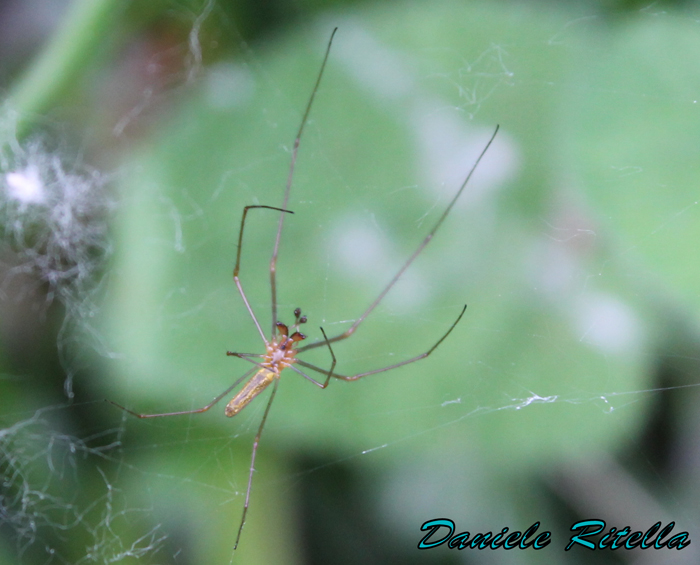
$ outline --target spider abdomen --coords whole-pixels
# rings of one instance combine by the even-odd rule
[[[225,416],[231,417],[237,414],[260,393],[272,383],[277,376],[276,372],[264,368],[259,370],[256,374],[252,376],[237,394],[230,400],[225,409]]]

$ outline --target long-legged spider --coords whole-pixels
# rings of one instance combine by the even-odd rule
[[[288,367],[324,390],[333,378],[346,381],[353,381],[363,377],[388,371],[426,358],[444,341],[460,321],[466,310],[466,304],[445,333],[425,352],[392,365],[353,375],[342,375],[334,372],[336,360],[331,344],[349,338],[376,307],[432,239],[464,190],[476,168],[493,141],[498,131],[498,126],[472,166],[460,187],[431,230],[377,297],[353,324],[341,334],[328,338],[321,326],[323,340],[300,347],[297,345],[307,337],[297,330],[308,321],[299,308],[294,310],[295,322],[290,327],[277,320],[276,265],[285,215],[294,213],[287,209],[300,140],[305,126],[327,62],[336,28],[331,34],[317,78],[305,110],[293,147],[282,207],[259,205],[246,206],[243,211],[238,238],[238,247],[233,277],[237,289],[265,345],[266,352],[262,354],[245,353],[226,351],[227,355],[245,360],[256,366],[247,372],[208,404],[199,409],[155,414],[140,414],[112,401],[107,401],[138,418],[151,418],[193,414],[206,412],[220,401],[242,382],[249,379],[225,407],[225,415],[231,417],[237,414],[257,396],[269,386],[273,387],[253,444],[245,501],[234,547],[235,552],[240,540],[249,505],[256,454],[265,423],[278,387],[281,372]],[[257,207],[281,212],[269,270],[270,274],[272,322],[271,337],[267,338],[246,296],[239,277],[244,227],[248,211]],[[331,357],[330,368],[326,370],[298,358],[298,354],[322,346],[327,346]],[[319,381],[297,368],[296,364],[325,376],[325,380]]]

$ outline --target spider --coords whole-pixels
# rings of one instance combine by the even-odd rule
[[[246,353],[227,351],[225,355],[240,358],[255,365],[208,404],[199,409],[155,414],[140,414],[110,400],[111,404],[138,418],[153,418],[202,413],[207,411],[219,402],[241,383],[247,381],[225,407],[225,415],[229,417],[235,416],[256,397],[272,384],[272,390],[254,440],[244,505],[233,551],[237,549],[245,523],[250,500],[256,455],[263,430],[278,387],[281,372],[288,367],[322,389],[328,386],[332,378],[347,381],[352,381],[371,375],[388,371],[427,358],[448,337],[464,315],[467,305],[463,307],[456,319],[442,336],[426,351],[421,354],[388,366],[352,375],[335,374],[336,358],[331,344],[349,338],[376,307],[432,239],[464,190],[476,168],[493,141],[498,131],[498,126],[472,166],[463,182],[435,225],[377,297],[353,324],[344,332],[329,338],[320,326],[323,340],[305,345],[299,345],[307,336],[299,331],[300,326],[307,322],[307,317],[303,315],[300,308],[294,309],[295,323],[289,326],[277,320],[276,265],[285,217],[293,212],[287,208],[301,137],[322,78],[337,28],[331,34],[324,57],[294,142],[282,206],[252,205],[244,207],[239,230],[236,261],[233,273],[234,282],[265,346],[265,354]],[[247,215],[251,209],[266,209],[280,212],[275,242],[269,268],[271,291],[272,329],[268,340],[246,296],[239,278],[244,228]],[[297,355],[322,346],[327,347],[331,358],[330,369],[324,369],[298,358]],[[297,368],[296,364],[325,376],[325,380],[317,380]]]

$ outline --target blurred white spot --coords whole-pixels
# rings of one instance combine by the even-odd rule
[[[564,311],[578,340],[598,349],[607,354],[627,354],[638,350],[644,338],[643,325],[632,309],[613,294],[592,290],[596,279],[602,276],[600,272],[591,271],[591,260],[597,249],[597,236],[596,227],[586,208],[577,202],[564,199],[555,209],[551,220],[543,221],[544,237],[534,242],[530,268],[533,286],[542,293],[543,298],[550,300]]]
[[[255,83],[250,73],[245,67],[229,63],[221,63],[211,67],[206,75],[205,90],[206,100],[210,107],[217,109],[225,109],[242,105],[248,102],[252,97],[255,91]]]
[[[366,30],[354,21],[350,19],[342,23],[342,41],[337,42],[334,58],[341,60],[351,72],[360,85],[381,99],[390,100],[396,100],[409,96],[416,91],[413,76],[405,68],[404,61],[399,52],[391,50],[379,42]]]
[[[31,165],[20,172],[12,172],[5,175],[7,186],[7,191],[10,198],[19,202],[21,206],[25,207],[32,204],[40,204],[45,202],[46,196],[43,183],[40,177],[38,168]]]
[[[590,344],[608,353],[621,354],[637,348],[641,338],[641,327],[639,321],[630,308],[613,296],[601,293],[587,293],[579,300],[574,312],[574,322],[580,336],[580,341]]]
[[[572,284],[581,268],[575,255],[567,247],[552,241],[541,240],[533,247],[533,258],[531,268],[535,286],[543,290],[548,297],[560,296],[571,291]]]
[[[339,222],[340,227],[334,237],[330,239],[335,242],[332,251],[348,274],[358,278],[367,279],[375,277],[389,258],[388,242],[379,236],[376,231],[361,226],[360,220],[353,222],[351,218],[347,218]]]
[[[364,220],[354,215],[345,217],[336,222],[335,233],[329,238],[330,254],[333,259],[333,264],[338,266],[342,271],[343,276],[363,285],[371,285],[372,291],[378,292],[387,284],[400,268],[409,255],[403,256],[395,250],[393,245],[377,229],[362,225]],[[406,311],[419,307],[426,299],[428,294],[421,274],[409,268],[396,283],[383,302],[397,309]]]
[[[474,128],[458,116],[449,116],[436,112],[422,104],[414,109],[412,121],[419,153],[422,158],[425,177],[428,189],[451,195],[461,186],[475,161],[493,133],[493,128]],[[465,192],[455,206],[466,207],[475,202],[479,201],[517,174],[520,162],[518,146],[502,128],[493,143],[475,171]]]
[[[597,273],[590,273],[587,266],[596,250],[597,240],[596,224],[585,206],[567,197],[560,197],[560,201],[555,203],[555,207],[550,217],[541,220],[544,229],[542,238],[536,240],[532,248],[533,252],[530,269],[536,287],[541,289],[551,298],[558,298],[568,302],[572,293],[587,289],[588,279],[599,276]]]

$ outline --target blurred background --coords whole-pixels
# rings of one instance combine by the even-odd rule
[[[698,563],[697,550],[564,551],[575,521],[595,518],[642,533],[658,521],[700,536],[699,494],[700,276],[698,188],[700,9],[696,2],[581,1],[577,2],[304,2],[5,0],[0,6],[0,424],[0,563],[230,563],[245,494],[252,446],[268,397],[266,392],[233,420],[223,417],[224,401],[206,413],[141,421],[104,402],[108,398],[144,414],[203,407],[249,368],[225,351],[261,352],[264,346],[231,279],[241,213],[245,204],[281,205],[294,140],[332,29],[339,27],[302,142],[278,262],[278,318],[290,325],[297,306],[308,316],[308,343],[345,330],[364,312],[436,222],[499,123],[499,134],[440,232],[351,339],[334,345],[338,373],[353,374],[391,365],[429,349],[468,303],[462,322],[427,360],[351,383],[335,381],[322,391],[291,371],[284,373],[260,444],[248,518],[235,563],[538,563]],[[450,517],[459,532],[522,531],[538,520],[554,541],[542,551],[416,550],[424,521]],[[242,253],[241,282],[265,332],[271,325],[268,267],[278,216],[264,209],[250,213]],[[320,347],[303,358],[327,368],[329,352]]]

